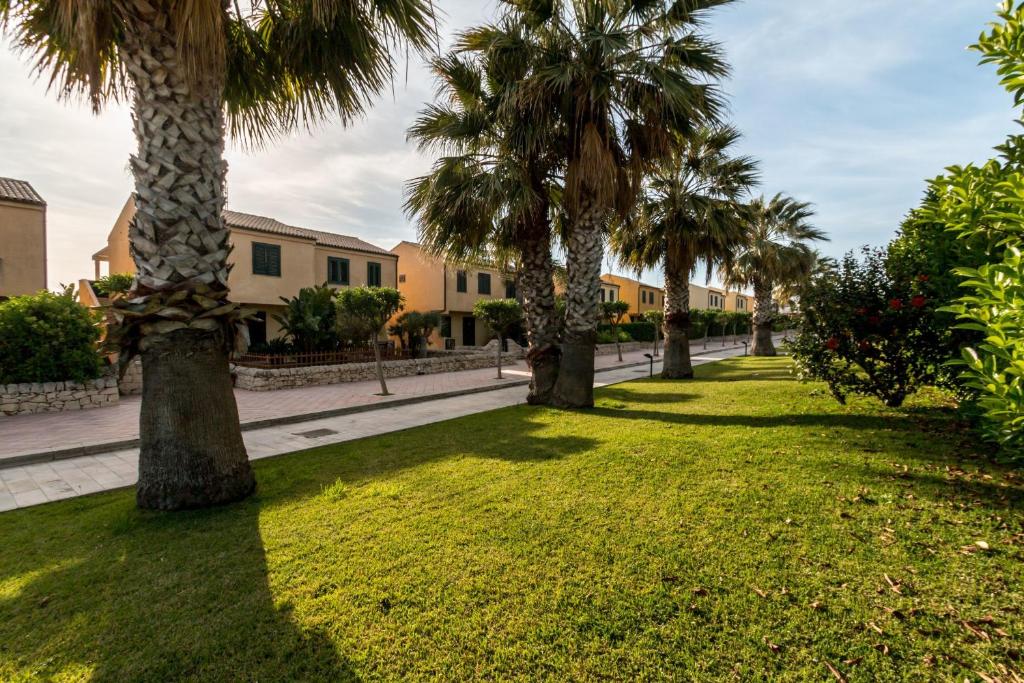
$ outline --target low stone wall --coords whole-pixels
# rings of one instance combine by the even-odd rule
[[[136,356],[128,366],[124,374],[120,379],[118,383],[118,387],[120,395],[125,396],[140,395],[142,392],[142,376],[141,357]]]
[[[324,385],[373,380],[377,379],[375,363],[352,363],[352,364],[273,369],[232,366],[236,388],[251,391],[268,391],[317,385]],[[450,355],[411,360],[389,361],[384,363],[385,378],[391,378],[496,367],[496,353],[451,353]],[[503,363],[513,364],[519,355],[515,352],[503,353]]]
[[[118,404],[119,398],[117,380],[115,376],[110,375],[82,383],[70,381],[64,382],[28,383],[0,385],[0,415],[12,415],[36,413],[72,411],[110,406]]]
[[[624,354],[639,351],[647,351],[653,349],[653,342],[627,342],[621,344],[621,349]],[[612,344],[598,344],[596,347],[596,355],[615,355],[617,352],[616,346],[613,342]]]

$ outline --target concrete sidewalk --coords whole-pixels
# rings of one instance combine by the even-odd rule
[[[301,425],[293,420],[247,429],[243,435],[250,458],[255,459],[274,456],[314,447],[387,433],[525,402],[528,373],[523,362],[509,369],[509,379],[502,382],[493,379],[494,369],[469,373],[487,373],[474,383],[468,378],[450,378],[439,385],[445,388],[465,382],[469,390],[452,395],[422,394],[414,403],[370,402],[372,409],[360,408],[357,412],[324,417],[304,413]],[[103,442],[97,441],[94,454],[23,465],[0,463],[0,511],[8,510],[133,485],[137,479],[138,448],[113,445],[104,449]],[[621,365],[614,356],[598,358],[602,370],[596,377],[595,386],[604,386],[648,376],[647,360],[639,353],[625,356]],[[743,347],[712,350],[702,353],[695,349],[694,365],[744,354]],[[350,385],[333,385],[329,387],[312,387],[293,391],[329,390]],[[0,422],[0,443],[6,441],[5,425]],[[37,444],[50,438],[47,434],[36,432]],[[286,392],[268,392],[257,396],[276,396]],[[423,379],[443,377],[439,375],[405,379]],[[658,361],[654,371],[661,369]]]

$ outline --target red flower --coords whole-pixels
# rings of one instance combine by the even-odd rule
[[[866,340],[862,340],[858,345],[861,352],[866,352],[872,349],[871,343]]]
[[[921,295],[915,295],[911,300],[911,305],[915,308],[921,308],[925,306],[927,302],[926,296]]]
[[[868,318],[868,322],[873,325],[876,325],[880,324],[881,320],[880,316],[875,315]]]
[[[901,310],[904,306],[902,299],[896,298],[889,301],[889,306],[892,310],[897,311]]]
[[[921,282],[925,282],[929,281],[930,277],[928,275],[922,274],[918,276],[918,281]]]
[[[832,337],[827,341],[826,345],[828,349],[834,351],[838,349],[840,345],[840,341],[837,337]]]

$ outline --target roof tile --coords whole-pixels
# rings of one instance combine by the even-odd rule
[[[0,177],[0,200],[45,206],[46,202],[42,198],[28,182],[10,178]]]
[[[233,211],[225,210],[223,214],[228,227],[235,227],[260,232],[316,241],[316,245],[382,255],[393,255],[388,251],[355,237],[334,233],[298,227],[285,224],[272,218]]]

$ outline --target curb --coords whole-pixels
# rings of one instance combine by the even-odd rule
[[[308,422],[323,419],[411,405],[456,397],[490,392],[529,385],[530,380],[510,380],[502,384],[403,398],[382,402],[296,415],[245,422],[241,424],[241,431],[246,432],[271,427]],[[140,443],[139,438],[120,441],[87,445],[64,449],[22,454],[0,459],[0,470],[21,466],[95,455],[138,447]],[[595,370],[595,374],[636,367],[648,367],[651,362],[646,361],[612,366]],[[714,352],[737,350],[743,346],[719,347]]]

